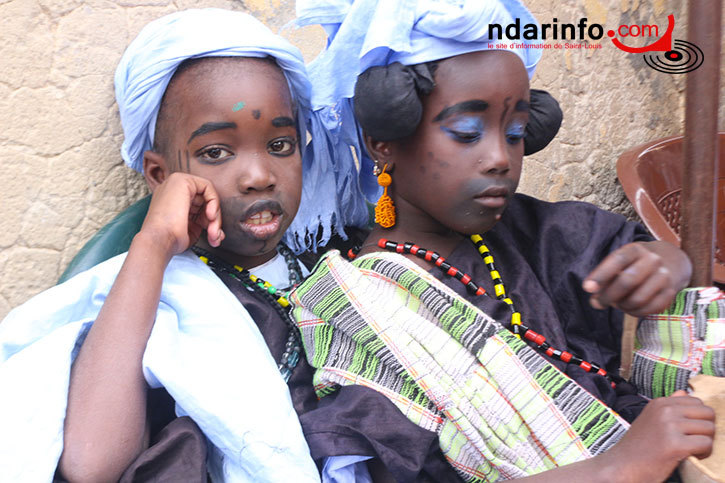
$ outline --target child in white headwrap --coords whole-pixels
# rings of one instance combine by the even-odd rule
[[[154,194],[147,218],[127,254],[116,257],[41,294],[11,312],[0,326],[0,474],[9,481],[51,481],[57,465],[67,479],[117,480],[132,461],[149,445],[150,419],[157,417],[150,405],[162,387],[170,396],[162,406],[194,420],[156,445],[123,475],[126,481],[152,478],[207,482],[203,448],[208,445],[210,474],[217,481],[316,481],[319,477],[300,429],[296,413],[315,401],[309,367],[300,357],[301,345],[281,290],[301,281],[303,274],[294,253],[326,244],[333,233],[344,236],[343,226],[367,224],[365,201],[345,194],[356,187],[355,164],[344,165],[327,155],[326,142],[306,143],[304,134],[312,129],[309,83],[299,51],[253,18],[240,12],[207,9],[178,12],[149,23],[128,47],[115,74],[116,93],[125,137],[121,152],[128,166],[143,172]],[[154,467],[158,462],[177,463],[177,473],[164,473]]]

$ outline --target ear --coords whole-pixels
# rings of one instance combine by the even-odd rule
[[[380,165],[381,169],[383,165],[387,164],[386,172],[391,172],[394,168],[393,154],[394,152],[394,142],[390,141],[380,141],[374,140],[370,135],[364,134],[366,148],[371,157]]]
[[[144,151],[143,166],[143,173],[150,190],[153,192],[157,186],[164,182],[170,173],[170,170],[167,165],[165,158],[160,154],[150,150]]]

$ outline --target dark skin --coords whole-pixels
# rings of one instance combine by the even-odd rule
[[[181,72],[168,87],[164,102],[171,107],[156,134],[165,134],[160,152],[146,151],[143,170],[154,197],[140,232],[134,237],[124,264],[72,368],[64,436],[64,450],[58,465],[62,475],[70,481],[117,481],[125,469],[149,444],[146,385],[142,370],[142,357],[156,316],[164,272],[171,258],[197,243],[228,262],[251,268],[269,260],[276,255],[276,247],[297,212],[301,191],[301,163],[291,99],[285,78],[277,66],[264,60],[243,58],[230,59],[210,58]],[[242,101],[246,107],[233,110]]]
[[[202,239],[198,242],[217,256],[239,265],[249,267],[260,265],[274,256],[276,247],[297,212],[301,191],[301,158],[298,148],[297,131],[289,93],[274,103],[261,105],[265,101],[279,96],[280,88],[287,85],[278,67],[265,61],[246,59],[246,63],[253,66],[260,80],[259,85],[246,84],[236,85],[237,74],[213,74],[227,82],[211,82],[206,68],[185,71],[175,84],[185,81],[194,88],[170,88],[177,105],[189,106],[182,116],[175,116],[174,130],[168,135],[163,153],[147,152],[144,161],[144,172],[151,190],[162,184],[171,173],[180,171],[212,181],[220,200],[225,238],[219,247],[212,247]],[[223,64],[238,63],[240,59],[224,59]],[[235,110],[241,99],[245,107]],[[202,89],[208,95],[198,96]],[[182,159],[178,165],[172,161]]]
[[[501,217],[518,184],[522,166],[524,129],[528,118],[529,85],[525,67],[513,53],[501,51],[484,51],[462,55],[441,61],[436,72],[436,87],[423,101],[423,117],[415,133],[406,139],[392,142],[379,142],[367,137],[368,150],[394,179],[388,191],[396,207],[396,225],[388,230],[377,225],[364,243],[361,254],[379,251],[376,245],[379,238],[413,242],[447,257],[468,235],[489,231]],[[714,411],[681,391],[670,397],[658,399],[649,403],[622,440],[609,451],[594,458],[523,479],[527,481],[557,481],[648,482],[665,480],[683,459],[691,455],[704,456],[711,451],[714,432]],[[634,315],[654,313],[665,309],[678,291],[688,284],[691,273],[690,261],[678,248],[663,242],[629,243],[606,257],[583,282],[583,289],[591,294],[591,304],[596,308],[615,307]],[[370,466],[377,482],[389,477],[381,464]],[[430,263],[409,254],[409,259],[426,270],[431,268]]]

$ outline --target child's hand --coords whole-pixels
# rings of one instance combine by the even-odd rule
[[[170,257],[186,250],[198,240],[204,230],[206,230],[209,244],[213,247],[217,247],[225,237],[221,227],[221,214],[219,197],[211,182],[205,179],[184,173],[173,173],[154,190],[150,206],[140,232],[150,236],[164,248]]]
[[[663,311],[670,305],[675,295],[689,283],[692,269],[689,259],[680,249],[666,242],[657,241],[653,242],[638,242],[627,244],[607,256],[588,276],[583,283],[583,290],[592,294],[590,302],[593,307],[600,309],[611,306],[635,316],[643,316]]]
[[[617,465],[623,471],[624,481],[639,482],[649,482],[664,481],[673,472],[680,462],[691,455],[704,458],[711,453],[715,428],[715,412],[709,407],[704,405],[699,399],[689,396],[683,391],[677,391],[671,397],[654,399],[647,405],[626,434],[612,449],[605,454],[612,458],[611,464]]]

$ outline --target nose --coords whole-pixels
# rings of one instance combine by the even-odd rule
[[[482,143],[483,155],[479,161],[479,169],[482,173],[496,175],[505,174],[510,170],[511,164],[509,144],[508,144],[504,135],[492,135],[488,143]]]
[[[245,159],[243,163],[240,163],[240,167],[237,179],[238,188],[241,193],[260,192],[273,190],[277,182],[276,176],[271,162],[264,155],[254,154]]]

